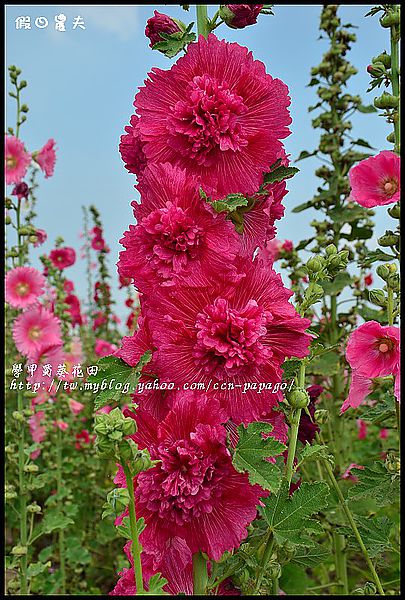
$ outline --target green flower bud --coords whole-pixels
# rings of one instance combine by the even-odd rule
[[[329,256],[337,254],[337,249],[335,245],[333,244],[329,244],[325,249],[326,255]]]
[[[385,294],[382,290],[378,289],[374,289],[369,291],[369,300],[374,304],[381,307],[385,307],[387,304],[387,299]]]
[[[317,273],[318,272],[322,270],[324,266],[324,260],[320,257],[315,257],[317,256],[310,258],[306,265],[309,272]]]
[[[27,547],[25,546],[14,546],[11,551],[11,555],[12,554],[16,556],[23,556],[27,554]]]
[[[374,583],[370,582],[366,582],[363,588],[364,592],[364,595],[376,595],[377,591],[377,589]]]
[[[390,274],[396,273],[397,271],[397,265],[394,263],[387,263],[387,264]]]
[[[24,467],[24,472],[29,473],[36,473],[39,471],[39,467],[36,465],[32,463],[30,463]]]
[[[102,435],[106,435],[107,433],[107,425],[103,422],[99,422],[99,423],[95,425],[94,430],[97,434]]]
[[[17,498],[17,493],[14,491],[8,491],[10,492],[5,492],[5,500],[7,501],[12,500],[16,498]]]
[[[378,242],[380,246],[385,247],[390,247],[396,245],[399,241],[399,236],[391,231],[387,231],[383,236],[378,239]]]
[[[383,94],[379,97],[374,98],[374,105],[376,108],[385,109],[396,108],[399,104],[399,100],[398,96],[395,96],[387,92],[383,92]]]
[[[137,430],[136,422],[134,419],[130,418],[125,418],[123,425],[123,432],[125,436],[133,435]]]
[[[379,265],[376,270],[377,274],[384,280],[385,280],[389,277],[390,273],[390,270],[388,265],[386,264],[382,264],[384,265]]]
[[[395,10],[396,11],[391,11],[387,14],[380,18],[380,22],[381,26],[385,28],[389,28],[400,24],[400,16],[399,11]]]
[[[286,397],[289,404],[293,409],[306,408],[310,402],[310,398],[308,393],[305,389],[301,388],[294,388],[291,392],[287,393]]]
[[[10,225],[12,222],[12,220],[10,216],[8,215],[6,215],[5,218],[5,223],[6,225]]]
[[[41,507],[37,504],[36,503],[32,503],[27,506],[27,511],[30,513],[38,514],[42,512],[42,511]]]
[[[372,59],[372,64],[381,63],[387,68],[391,68],[391,56],[384,51],[383,53]]]
[[[141,450],[137,455],[132,465],[131,466],[134,474],[137,474],[143,471],[145,471],[154,466],[155,462],[151,460],[148,450]]]
[[[395,219],[399,219],[400,217],[400,206],[398,202],[388,209],[388,213],[391,217]]]
[[[25,422],[25,418],[22,412],[17,411],[13,411],[12,415],[15,421],[20,422],[20,423]]]

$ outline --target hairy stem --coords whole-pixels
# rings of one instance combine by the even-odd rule
[[[193,591],[194,595],[205,595],[207,587],[208,581],[207,568],[207,564],[206,559],[202,556],[201,552],[198,552],[193,555]]]
[[[391,76],[392,92],[394,96],[399,96],[399,26],[394,24],[391,28]],[[394,121],[395,148],[394,148],[395,152],[399,154],[400,150],[400,107],[398,104],[398,112]],[[394,5],[397,9],[399,8],[395,5]]]
[[[332,532],[335,555],[336,573],[337,581],[336,585],[338,589],[336,590],[337,594],[349,595],[348,583],[347,568],[346,542],[344,536],[339,534],[335,532]]]
[[[261,562],[260,568],[256,579],[256,583],[255,588],[253,594],[257,595],[260,588],[267,564],[271,557],[274,549],[275,541],[273,534],[270,532],[263,555]]]
[[[206,39],[209,33],[207,5],[201,4],[203,5],[196,5],[197,23],[197,27],[198,35],[203,35]]]
[[[61,578],[60,588],[61,594],[66,594],[66,576],[65,553],[65,545],[64,530],[60,528],[58,535],[59,557],[59,562]],[[57,471],[56,475],[57,479],[57,488],[58,498],[60,498],[60,494],[62,490],[62,433],[58,426],[57,433]]]
[[[129,510],[130,528],[132,543],[132,548],[131,548],[134,564],[135,579],[137,594],[142,594],[144,591],[142,570],[141,557],[141,548],[139,538],[136,515],[133,478],[127,465],[122,464],[125,475],[127,487],[129,494]]]

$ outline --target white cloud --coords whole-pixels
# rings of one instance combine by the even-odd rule
[[[80,14],[84,19],[87,27],[92,25],[99,29],[116,35],[123,41],[130,39],[138,29],[138,18],[137,7],[124,5],[120,6],[114,5],[109,6],[103,5],[79,6],[75,6],[76,16]]]

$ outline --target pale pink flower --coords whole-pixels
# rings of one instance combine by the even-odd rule
[[[351,480],[355,482],[359,480],[358,479],[352,472],[353,468],[354,469],[364,470],[364,466],[359,465],[355,463],[351,463],[347,469],[345,471],[342,476],[343,479],[347,479]]]
[[[26,379],[32,384],[44,384],[49,387],[52,383],[54,377],[57,381],[57,372],[59,365],[63,364],[65,356],[63,350],[63,346],[60,344],[52,346],[48,346],[41,350],[33,353],[28,362],[27,367],[30,365],[37,366],[33,374]],[[51,375],[43,375],[43,367],[46,365],[50,365]],[[54,389],[50,389],[50,393],[57,391]]]
[[[34,247],[39,247],[39,246],[44,244],[47,239],[47,233],[42,229],[36,229],[35,235],[37,239],[36,240],[34,244]]]
[[[352,376],[350,388],[348,397],[346,399],[343,403],[340,410],[341,414],[349,408],[356,408],[361,405],[367,396],[371,393],[373,388],[372,381],[368,378],[359,375],[356,371],[352,371]]]
[[[56,142],[51,137],[46,143],[37,154],[35,157],[36,162],[38,163],[41,169],[45,174],[45,179],[53,175],[56,158],[55,146]]]
[[[39,305],[35,305],[26,310],[18,316],[13,325],[13,337],[18,351],[27,356],[31,357],[42,352],[45,348],[62,344],[62,340],[59,319],[53,315],[53,313]]]
[[[67,423],[62,420],[55,420],[53,423],[54,427],[58,428],[62,431],[66,431],[68,428],[69,427],[68,423]]]
[[[31,155],[25,150],[23,142],[14,136],[6,135],[5,138],[5,173],[7,185],[20,182],[23,178],[31,161]]]
[[[77,415],[84,409],[84,404],[81,403],[71,398],[69,398],[69,407],[72,413],[72,414]]]
[[[44,292],[45,280],[44,276],[36,269],[32,267],[17,267],[7,272],[5,283],[5,298],[8,303],[15,308],[25,308],[35,303]]]
[[[382,151],[377,156],[366,159],[360,162],[351,169],[349,173],[349,178],[351,186],[351,199],[363,206],[369,208],[393,203],[399,201],[400,197],[400,157],[395,153],[391,151]]]
[[[117,350],[117,346],[105,340],[101,339],[96,339],[94,351],[97,356],[102,357],[107,356],[112,354]]]

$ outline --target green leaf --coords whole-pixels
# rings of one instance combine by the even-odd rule
[[[249,200],[242,194],[237,193],[235,194],[230,194],[223,199],[211,202],[211,206],[213,207],[216,212],[232,212],[236,211],[239,207],[247,206]]]
[[[148,584],[149,591],[143,593],[145,594],[168,595],[162,588],[169,582],[163,577],[162,577],[161,573],[157,573],[150,578]]]
[[[316,460],[325,459],[333,465],[334,465],[334,460],[333,456],[329,452],[329,448],[325,445],[311,445],[307,442],[304,448],[300,453],[299,458],[299,466],[305,462],[318,461]]]
[[[380,508],[399,501],[400,489],[399,477],[389,473],[383,462],[374,462],[371,467],[365,467],[364,470],[357,470],[356,475],[358,482],[350,488],[348,495],[349,499],[354,500],[358,500],[364,498],[372,498]]]
[[[281,577],[279,581],[280,587],[287,596],[307,596],[307,589],[314,583],[306,573],[306,568],[299,566],[291,561],[290,563],[283,565]],[[270,598],[273,596],[266,596]]]
[[[396,257],[392,255],[386,253],[379,249],[376,249],[378,250],[368,252],[368,253],[364,258],[361,264],[362,267],[368,266],[377,261],[390,261],[395,259]]]
[[[289,381],[290,380],[297,375],[298,372],[300,367],[301,361],[296,359],[286,359],[282,365],[283,373],[283,380]]]
[[[66,540],[66,558],[70,563],[75,564],[85,565],[91,563],[91,554],[82,544],[80,539],[76,537],[71,537]]]
[[[319,202],[319,198],[318,197],[314,197],[314,198],[293,208],[292,211],[294,213],[298,213],[312,207]]]
[[[309,152],[305,150],[303,150],[299,155],[295,162],[317,155],[318,151],[319,150],[312,151],[314,152]]]
[[[37,562],[35,563],[30,563],[27,570],[27,577],[29,578],[33,578],[47,570],[50,566],[41,562]]]
[[[117,532],[123,537],[127,539],[132,539],[130,528],[130,521],[128,516],[123,518],[122,524],[116,527]],[[138,535],[140,535],[144,530],[146,526],[144,518],[141,517],[137,519],[137,523]]]
[[[362,113],[366,113],[364,114],[370,113],[377,112],[377,109],[372,105],[366,105],[368,106],[362,105],[361,104],[357,106],[357,110]]]
[[[170,34],[160,33],[161,40],[155,43],[152,48],[154,50],[158,50],[165,54],[168,58],[172,58],[175,56],[188,45],[188,44],[196,39],[196,35],[190,31],[190,25],[185,32],[181,31]],[[192,22],[191,26],[192,28],[193,24]]]
[[[310,361],[307,367],[307,372],[313,374],[317,375],[330,376],[337,374],[339,371],[339,358],[337,354],[333,352],[329,352],[316,357]]]
[[[346,206],[342,208],[336,208],[328,212],[328,216],[336,223],[347,223],[359,220],[366,217],[366,209],[359,205],[354,205],[356,206],[350,207]]]
[[[272,424],[261,422],[255,422],[245,426],[241,424],[238,428],[239,440],[235,449],[233,457],[233,462],[234,466],[238,472],[247,472],[251,485],[258,484],[265,490],[269,490],[274,493],[278,491],[281,481],[281,473],[278,466],[266,460],[266,458],[277,456],[285,450],[285,446],[274,438],[270,436],[265,439],[262,437],[262,433],[270,433],[273,429]]]
[[[119,402],[123,396],[123,389],[128,389],[128,394],[133,393],[136,389],[143,367],[151,360],[152,352],[148,350],[141,356],[140,360],[135,367],[131,367],[120,358],[115,356],[107,356],[100,359],[97,363],[99,369],[96,375],[93,375],[88,378],[88,382],[94,387],[94,383],[101,386],[103,382],[107,382],[107,387],[98,393],[94,402],[96,411],[111,402]],[[122,384],[116,389],[117,384]],[[110,384],[113,389],[108,389]]]
[[[341,234],[341,237],[351,241],[363,239],[369,239],[372,237],[373,233],[372,229],[368,227],[357,227],[356,225],[352,225],[351,233],[347,234]]]
[[[337,273],[333,280],[329,281],[330,280],[325,280],[319,281],[319,283],[325,291],[325,294],[332,295],[336,295],[340,293],[344,288],[351,284],[352,279],[350,275],[347,271]]]
[[[306,246],[312,242],[315,238],[313,237],[311,238],[305,239],[300,241],[298,245],[295,248],[296,251],[299,251],[306,248]]]
[[[43,535],[48,534],[56,530],[65,529],[70,525],[75,522],[71,519],[58,512],[52,512],[45,515],[41,523],[35,528],[33,534],[31,539],[30,537],[30,544]]]
[[[387,320],[387,313],[386,309],[380,309],[380,310],[372,308],[367,305],[363,305],[356,310],[362,318],[366,321],[374,320],[382,324],[386,324]]]
[[[368,148],[368,149],[375,150],[367,141],[361,138],[352,141],[352,144],[355,145]]]
[[[305,547],[299,547],[289,563],[294,564],[302,565],[308,568],[312,568],[319,564],[324,563],[330,558],[330,551],[325,549],[324,547],[319,544],[314,544],[314,546],[309,548]]]
[[[49,545],[41,550],[38,555],[39,560],[42,562],[47,562],[48,560],[52,555],[54,550],[54,546],[53,545]]]
[[[263,184],[269,184],[282,181],[290,178],[294,176],[299,170],[298,168],[294,167],[279,166],[270,172],[264,175]]]
[[[308,534],[311,532],[322,533],[320,523],[310,518],[327,506],[327,500],[329,493],[329,486],[324,482],[302,483],[292,496],[289,496],[289,485],[284,481],[277,497],[272,496],[262,499],[265,507],[258,507],[274,535],[277,543],[282,546],[286,541],[299,546],[314,546],[313,542]]]
[[[389,539],[391,530],[393,526],[393,522],[386,517],[376,517],[370,518],[354,515],[354,518],[358,527],[360,535],[368,551],[370,558],[375,558],[387,550],[393,548]],[[353,534],[351,528],[341,528],[348,537],[349,546],[358,549],[358,543]]]
[[[376,404],[372,407],[367,408],[362,415],[362,419],[376,424],[379,424],[384,421],[388,418],[393,417],[396,413],[396,400],[391,394],[386,394],[382,399],[378,400]]]

